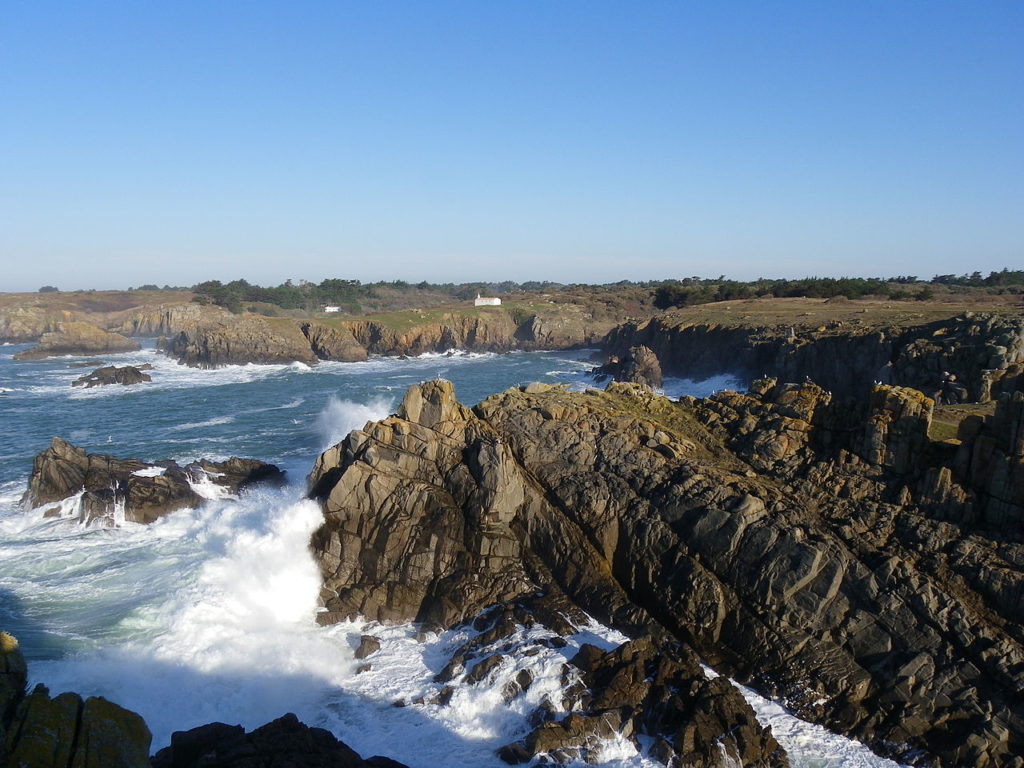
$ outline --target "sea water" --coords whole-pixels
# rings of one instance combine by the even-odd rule
[[[253,728],[291,711],[309,724],[327,728],[363,755],[385,754],[417,768],[445,765],[503,766],[493,750],[526,734],[525,714],[558,685],[561,664],[584,641],[612,648],[626,638],[596,623],[570,638],[568,647],[528,658],[535,681],[526,695],[506,705],[500,690],[520,670],[500,668],[488,684],[458,689],[449,706],[393,706],[437,692],[433,677],[469,630],[457,629],[424,638],[410,625],[383,627],[355,621],[324,628],[314,623],[320,576],[307,544],[322,519],[318,505],[304,498],[305,476],[319,452],[366,422],[393,413],[409,385],[439,376],[454,381],[461,402],[472,404],[511,386],[534,381],[589,387],[590,353],[436,354],[407,359],[379,358],[357,363],[228,366],[217,370],[191,370],[157,353],[149,343],[140,352],[103,356],[107,365],[152,364],[152,382],[129,387],[72,388],[71,382],[90,368],[70,367],[88,360],[66,356],[28,363],[11,360],[25,346],[0,347],[0,627],[16,635],[29,662],[31,683],[108,698],[143,715],[154,734],[154,750],[169,743],[170,733],[216,720]],[[86,527],[20,506],[34,457],[57,435],[91,451],[144,460],[249,457],[276,463],[288,472],[289,485],[226,499],[213,492],[205,505],[173,513],[148,526]],[[860,745],[803,722],[748,689],[740,689],[790,753],[794,766],[891,766]],[[606,744],[601,763],[610,766],[658,766],[625,740]],[[735,383],[725,376],[706,381],[666,380],[667,395],[704,395]],[[382,649],[370,658],[371,670],[358,674],[353,652],[361,634],[370,631],[382,639]]]

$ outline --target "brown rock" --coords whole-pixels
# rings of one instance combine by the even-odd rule
[[[17,360],[35,360],[53,356],[74,354],[79,355],[96,355],[140,350],[138,342],[115,333],[109,333],[87,323],[79,322],[61,322],[56,331],[43,334],[36,346],[13,356]]]

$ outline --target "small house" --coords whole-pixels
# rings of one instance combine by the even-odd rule
[[[323,307],[323,313],[336,313],[340,312],[341,308],[340,306],[327,305]]]
[[[482,297],[478,294],[474,303],[475,306],[501,306],[501,299],[496,297]]]

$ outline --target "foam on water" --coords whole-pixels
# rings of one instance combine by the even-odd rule
[[[382,398],[376,398],[369,403],[365,404],[344,400],[332,395],[325,406],[317,417],[317,430],[322,448],[326,448],[339,442],[353,430],[361,428],[369,421],[383,419],[394,410],[393,400]]]

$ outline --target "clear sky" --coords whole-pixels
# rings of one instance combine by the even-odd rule
[[[1008,2],[602,2],[598,0],[374,2],[208,2],[5,0],[0,12],[0,290],[36,290],[39,286],[119,288],[146,283],[190,285],[208,278],[278,284],[286,279],[527,280],[590,282],[727,274],[731,277],[958,273],[1024,266],[1024,2]]]

